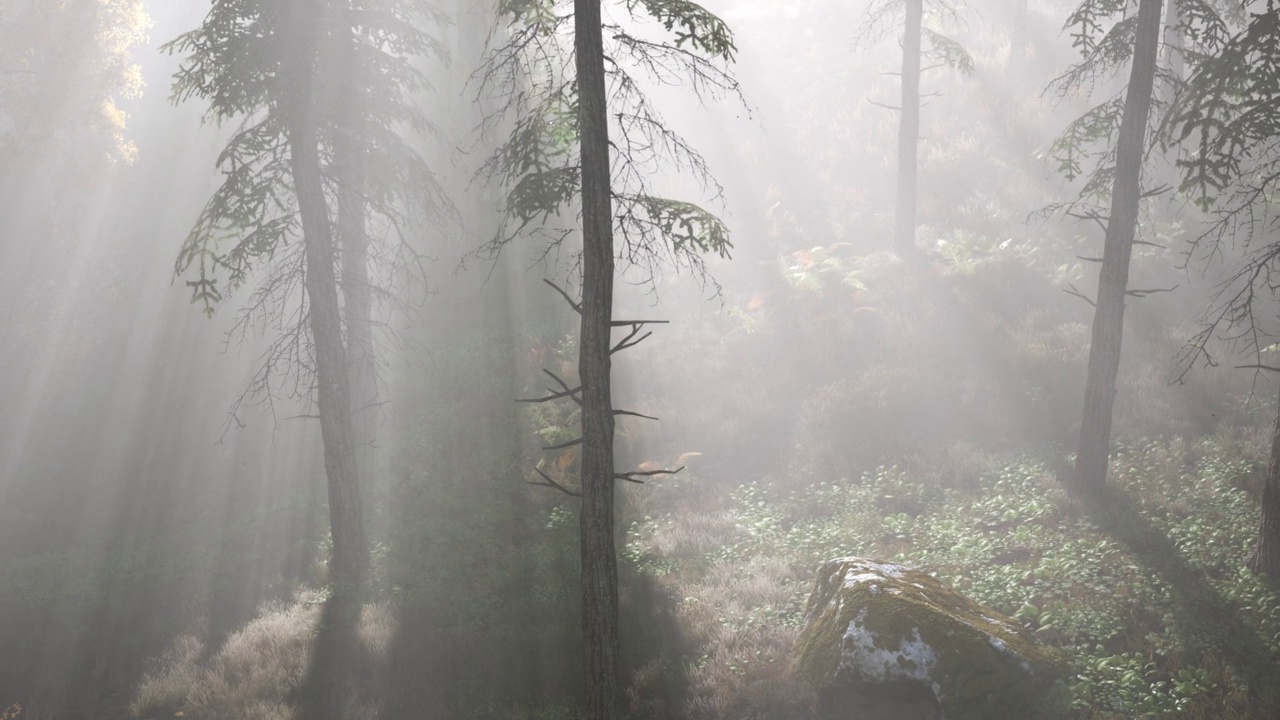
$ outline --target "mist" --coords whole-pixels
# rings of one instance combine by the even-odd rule
[[[457,2],[14,0],[0,20],[0,720],[107,718],[589,718],[1274,718],[1280,654],[1280,458],[1275,440],[1274,128],[1248,114],[1274,101],[1264,5],[932,2]],[[601,5],[598,55],[574,18]],[[916,102],[902,91],[916,46]]]

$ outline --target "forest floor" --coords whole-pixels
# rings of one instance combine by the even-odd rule
[[[792,679],[790,651],[817,568],[829,558],[857,554],[925,569],[975,599],[1021,620],[1043,643],[1062,650],[1069,666],[1062,682],[1073,717],[1107,719],[1161,717],[1230,719],[1275,717],[1268,703],[1280,657],[1280,599],[1274,589],[1242,567],[1256,537],[1261,466],[1230,439],[1208,438],[1192,445],[1180,440],[1125,443],[1113,459],[1106,502],[1085,505],[1070,498],[1043,459],[973,455],[944,476],[886,466],[853,479],[801,487],[749,484],[735,489],[722,504],[691,511],[687,496],[700,480],[692,476],[647,491],[648,517],[631,527],[627,560],[667,589],[691,654],[686,663],[693,717],[790,717],[813,699]]]

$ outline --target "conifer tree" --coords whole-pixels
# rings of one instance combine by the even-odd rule
[[[247,399],[272,403],[277,393],[317,403],[324,448],[332,536],[331,579],[335,593],[358,599],[367,571],[369,552],[356,447],[359,438],[352,416],[373,398],[352,396],[353,383],[367,396],[371,346],[368,222],[376,218],[400,244],[381,253],[396,260],[380,271],[384,278],[399,276],[405,257],[415,254],[407,243],[414,224],[448,210],[448,203],[422,159],[400,132],[428,125],[411,97],[427,84],[414,60],[441,52],[425,28],[436,18],[420,4],[401,0],[269,2],[265,0],[216,0],[201,26],[165,46],[185,57],[174,82],[174,102],[198,97],[209,102],[209,119],[240,123],[218,161],[225,178],[182,246],[175,268],[176,275],[191,273],[192,300],[211,315],[227,294],[251,282],[256,285],[232,332],[250,333],[267,319],[284,330],[271,344],[245,394],[233,405],[232,418]]]
[[[1143,186],[1145,160],[1155,141],[1151,127],[1160,125],[1166,105],[1157,91],[1158,82],[1177,90],[1177,83],[1168,70],[1159,66],[1162,5],[1160,0],[1114,3],[1084,0],[1066,22],[1082,60],[1054,82],[1061,94],[1073,93],[1130,64],[1127,85],[1071,123],[1049,151],[1061,173],[1071,179],[1086,178],[1077,200],[1055,207],[1070,216],[1097,222],[1105,231],[1097,299],[1087,299],[1095,308],[1080,436],[1071,486],[1085,493],[1100,490],[1105,484],[1111,441],[1112,414],[1120,365],[1126,299],[1169,289],[1135,289],[1128,287],[1130,262],[1137,233],[1138,218],[1144,199],[1161,191]],[[1194,41],[1180,52],[1201,51],[1219,44],[1227,31],[1219,12],[1201,0],[1187,0],[1180,5],[1177,28],[1180,37]]]
[[[1273,306],[1259,304],[1260,299],[1272,296],[1280,288],[1273,276],[1280,263],[1280,244],[1271,239],[1279,221],[1274,197],[1280,188],[1280,33],[1280,10],[1271,2],[1249,16],[1243,28],[1206,55],[1188,79],[1185,92],[1175,101],[1164,127],[1167,141],[1183,146],[1181,191],[1212,218],[1208,228],[1193,242],[1192,254],[1206,262],[1227,256],[1227,247],[1244,248],[1244,257],[1219,287],[1214,303],[1206,310],[1203,328],[1186,347],[1182,357],[1185,371],[1198,363],[1214,366],[1218,361],[1209,348],[1216,334],[1241,347],[1256,360],[1256,371],[1277,371],[1264,355],[1274,350],[1274,332],[1265,318]],[[1280,580],[1280,406],[1278,402],[1257,541],[1246,563],[1251,570]]]
[[[544,0],[503,0],[499,13],[510,20],[509,37],[493,51],[481,73],[487,84],[507,98],[505,110],[514,120],[514,131],[489,160],[484,170],[510,186],[505,225],[485,250],[493,255],[520,234],[538,233],[556,249],[574,229],[554,226],[567,209],[578,208],[581,219],[581,300],[555,285],[580,318],[578,385],[546,372],[559,386],[531,403],[570,399],[581,408],[582,436],[546,449],[553,452],[581,448],[580,483],[576,489],[539,470],[540,483],[581,499],[580,556],[586,715],[591,720],[609,720],[618,716],[618,584],[613,491],[617,482],[641,482],[646,477],[680,470],[617,472],[612,455],[615,417],[640,414],[614,408],[611,397],[611,357],[649,337],[650,320],[617,320],[612,316],[615,261],[651,280],[666,264],[706,272],[701,253],[729,254],[728,231],[720,220],[696,204],[659,197],[648,191],[650,167],[663,159],[711,181],[704,159],[663,121],[630,68],[639,67],[660,83],[683,82],[699,95],[738,94],[737,84],[718,63],[732,61],[735,48],[730,30],[719,18],[690,0],[629,0],[619,4],[634,20],[648,15],[674,34],[674,41],[659,44],[605,18],[600,0],[576,0],[570,8]],[[615,341],[615,328],[626,333]]]
[[[901,87],[899,111],[897,174],[896,180],[894,245],[900,254],[914,253],[916,240],[918,195],[918,156],[921,110],[921,79],[924,72],[923,60],[930,60],[941,66],[948,66],[967,74],[972,73],[974,66],[972,57],[960,44],[925,24],[925,15],[928,10],[938,18],[957,19],[958,9],[945,0],[932,0],[927,4],[922,0],[881,0],[870,7],[861,27],[855,32],[855,46],[866,46],[877,41],[901,28],[902,58],[900,72]]]

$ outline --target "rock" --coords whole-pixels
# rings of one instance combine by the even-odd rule
[[[821,715],[824,720],[971,720],[1028,719],[1052,716],[1048,693],[1062,665],[1055,653],[1038,645],[1018,621],[975,602],[921,571],[857,557],[832,559],[822,569],[806,609],[805,625],[796,643],[799,672],[819,690]]]

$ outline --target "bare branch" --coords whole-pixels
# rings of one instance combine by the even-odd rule
[[[1154,294],[1165,293],[1169,293],[1177,290],[1179,286],[1176,285],[1169,288],[1143,289],[1132,289],[1126,290],[1126,295],[1142,298]]]
[[[1096,308],[1096,302],[1082,293],[1072,284],[1062,290],[1068,294],[1079,298],[1087,302],[1091,306]]]
[[[583,444],[584,438],[580,437],[573,440],[555,445],[542,447],[542,450],[547,451],[554,451],[566,449],[572,447],[578,446]]]
[[[896,106],[890,105],[873,100],[869,98],[864,98],[867,102],[873,105],[895,111],[901,111],[902,108],[900,106]]]
[[[567,397],[573,399],[576,403],[581,404],[580,400],[576,395],[582,391],[582,386],[570,388],[564,380],[549,370],[545,369],[542,371],[557,383],[563,390],[559,392],[548,390],[551,394],[542,398],[522,399],[517,399],[516,402],[521,403],[542,403],[549,402]]]
[[[576,313],[581,314],[581,304],[574,301],[568,293],[550,280],[544,278],[543,282],[551,287],[564,298],[569,305]]]
[[[626,416],[658,421],[660,420],[660,418],[632,411],[620,410],[615,409],[612,413],[616,416]]]
[[[539,469],[534,470],[542,477],[545,482],[537,482],[529,481],[527,484],[539,486],[551,487],[571,497],[581,497],[583,493],[569,489],[558,483],[545,473]]]
[[[622,480],[639,484],[643,484],[643,481],[638,478],[652,477],[668,475],[674,475],[684,470],[686,466],[682,466],[673,470],[664,469],[647,471],[635,471],[624,473],[619,473],[614,475],[615,479]]]
[[[1274,372],[1280,372],[1280,367],[1271,366],[1260,364],[1250,364],[1248,365],[1236,365],[1235,369],[1251,369]]]
[[[642,336],[638,337],[644,328],[645,323],[636,323],[631,326],[632,330],[609,351],[611,355],[635,346],[639,344],[652,335],[652,331],[646,333]]]

